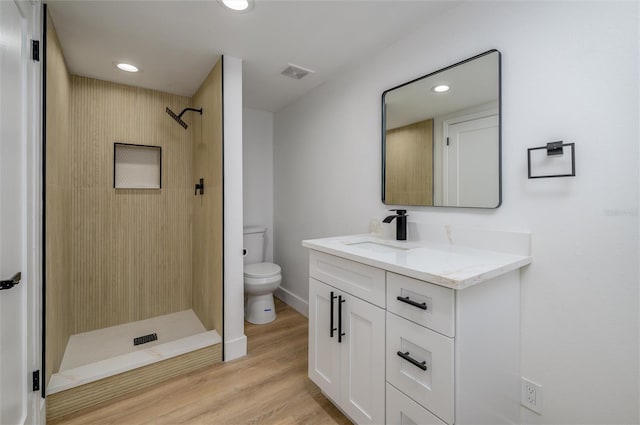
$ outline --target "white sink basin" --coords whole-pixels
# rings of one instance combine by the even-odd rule
[[[406,251],[410,248],[393,245],[387,243],[375,241],[368,240],[366,241],[360,241],[356,242],[346,243],[345,244],[352,247],[378,253],[391,253],[402,252]]]

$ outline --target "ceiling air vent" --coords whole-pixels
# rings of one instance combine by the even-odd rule
[[[315,72],[315,71],[308,69],[292,64],[288,64],[288,67],[281,72],[281,75],[297,79],[301,79],[306,76]]]

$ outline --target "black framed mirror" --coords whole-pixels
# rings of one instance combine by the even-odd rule
[[[493,208],[499,207],[502,201],[501,188],[501,58],[499,50],[491,50],[388,90],[382,94],[382,202],[388,205]]]

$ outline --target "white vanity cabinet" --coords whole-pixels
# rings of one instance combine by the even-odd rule
[[[309,376],[334,403],[357,424],[384,424],[385,405],[385,312],[382,308],[340,289],[346,289],[366,294],[382,287],[381,298],[384,303],[384,271],[320,253],[312,253],[312,264],[309,285]],[[316,277],[329,281],[332,285],[319,281]]]
[[[368,253],[357,247],[361,240],[329,238],[302,242],[310,250],[309,311],[309,376],[335,404],[357,424],[409,425],[414,424],[514,424],[520,421],[520,267],[530,263],[530,256],[466,249],[433,249],[403,245],[402,250]],[[388,243],[370,237],[375,245]]]

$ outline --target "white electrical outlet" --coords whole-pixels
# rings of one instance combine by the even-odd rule
[[[521,400],[521,404],[525,407],[541,415],[542,415],[542,403],[543,399],[542,394],[542,386],[522,377]]]

